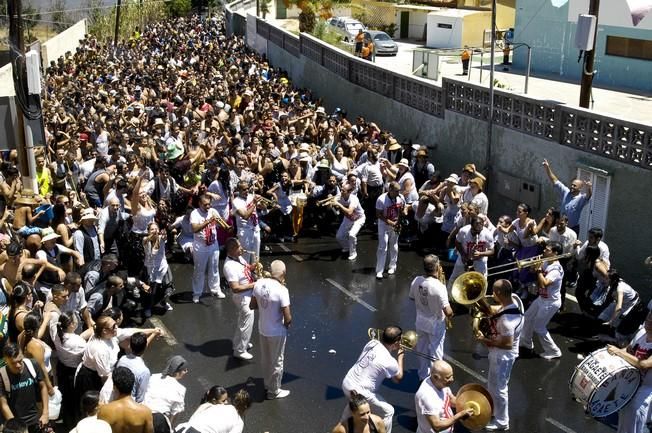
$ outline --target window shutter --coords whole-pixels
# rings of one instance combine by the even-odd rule
[[[605,240],[607,237],[606,230],[611,176],[581,167],[577,171],[577,177],[582,180],[591,182],[593,186],[593,193],[589,203],[585,206],[580,219],[580,232],[577,237],[582,240],[586,240],[588,230],[593,227],[601,228],[605,233]]]

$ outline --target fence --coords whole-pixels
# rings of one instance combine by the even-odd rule
[[[492,117],[494,124],[532,136],[631,165],[652,170],[652,126],[630,122],[625,120],[549,101],[545,101],[496,89]],[[466,81],[444,78],[441,86],[422,79],[393,72],[364,61],[307,34],[301,33],[296,44],[296,37],[260,19],[256,19],[256,32],[259,36],[298,57],[298,53],[338,75],[343,79],[428,114],[443,119],[447,110],[485,121],[489,120],[489,89]]]

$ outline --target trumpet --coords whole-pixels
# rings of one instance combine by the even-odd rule
[[[417,333],[413,330],[408,330],[402,333],[401,340],[398,346],[405,351],[409,351],[417,356],[433,361],[438,360],[432,356],[425,353],[414,350],[417,344],[418,338]],[[381,340],[383,333],[383,329],[373,328],[368,328],[368,334],[369,338],[373,340]]]
[[[543,264],[543,263],[573,256],[574,252],[568,252],[560,255],[545,257],[541,255],[530,258],[495,266],[488,268],[489,271],[499,269],[498,271],[490,272],[487,276],[492,276],[515,271]]]
[[[252,272],[256,280],[263,278],[271,278],[271,273],[265,270],[263,264],[261,263],[259,258],[254,251],[244,250],[242,252],[248,253],[252,255],[254,259],[254,264],[249,265]]]
[[[259,194],[255,194],[255,199],[264,206],[264,207],[269,209],[274,207],[279,203],[275,200],[269,199]]]
[[[319,207],[326,206],[332,206],[337,200],[338,198],[339,197],[330,195],[330,196],[324,199],[320,200],[317,201],[317,206],[321,206]]]
[[[223,218],[219,215],[215,215],[217,216],[213,217],[214,220],[220,227],[221,228],[226,231],[230,231],[232,228],[232,226],[228,224],[228,222]]]

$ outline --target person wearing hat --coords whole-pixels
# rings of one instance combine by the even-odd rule
[[[488,198],[483,191],[484,184],[484,180],[480,177],[476,177],[469,180],[467,188],[463,191],[461,199],[462,203],[475,203],[479,207],[480,213],[484,215],[488,215],[488,209],[489,203]]]
[[[23,192],[19,197],[14,200],[14,212],[13,227],[17,232],[23,236],[27,236],[34,233],[39,233],[40,229],[33,226],[37,218],[41,216],[46,211],[42,209],[34,214],[35,209],[41,202],[41,197],[32,195],[30,190],[23,190]]]
[[[417,189],[420,189],[426,182],[430,180],[435,173],[435,168],[432,163],[428,161],[428,152],[426,147],[421,146],[416,153],[416,159],[414,163],[411,168],[411,171],[414,177]]]
[[[101,256],[100,244],[96,226],[97,218],[92,208],[82,210],[79,228],[73,234],[74,246],[75,250],[83,256],[84,263],[88,263],[95,260],[99,260]]]
[[[443,196],[443,203],[445,207],[443,214],[441,231],[448,237],[455,228],[456,224],[455,221],[460,209],[461,199],[461,192],[462,188],[458,186],[459,180],[459,176],[452,172],[444,181],[442,185],[441,193]]]
[[[387,145],[384,152],[382,153],[380,157],[386,159],[392,164],[397,164],[403,157],[403,151],[400,144],[398,142],[394,137],[390,137]]]
[[[181,356],[175,355],[168,359],[165,368],[161,373],[153,374],[150,379],[143,403],[146,406],[153,412],[155,432],[166,431],[166,429],[159,429],[167,424],[172,432],[177,416],[185,410],[185,400],[186,388],[179,381],[185,377],[188,372],[188,362]]]
[[[57,241],[61,236],[55,233],[53,229],[48,227],[41,231],[41,247],[36,253],[36,258],[47,261],[52,265],[60,269],[62,272],[57,272],[46,270],[39,275],[38,282],[48,287],[61,283],[60,275],[63,271],[62,266],[61,254],[67,254],[73,256],[79,268],[84,265],[84,260],[82,255],[77,251],[66,247],[57,243]]]
[[[112,433],[131,433],[135,432],[150,433],[155,433],[155,425],[152,411],[146,405],[142,404],[136,403],[131,394],[135,381],[134,373],[126,367],[116,367],[112,373],[113,386],[118,395],[115,401],[100,406],[97,415],[97,419],[105,421],[110,425]]]
[[[471,163],[464,165],[460,179],[459,184],[462,186],[468,186],[469,181],[474,178],[479,178],[483,181],[487,181],[484,175],[477,171],[475,165]]]

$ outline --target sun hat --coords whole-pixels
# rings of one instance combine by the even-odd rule
[[[44,242],[51,240],[53,240],[61,237],[61,236],[54,232],[53,228],[48,227],[41,230],[41,241]]]

